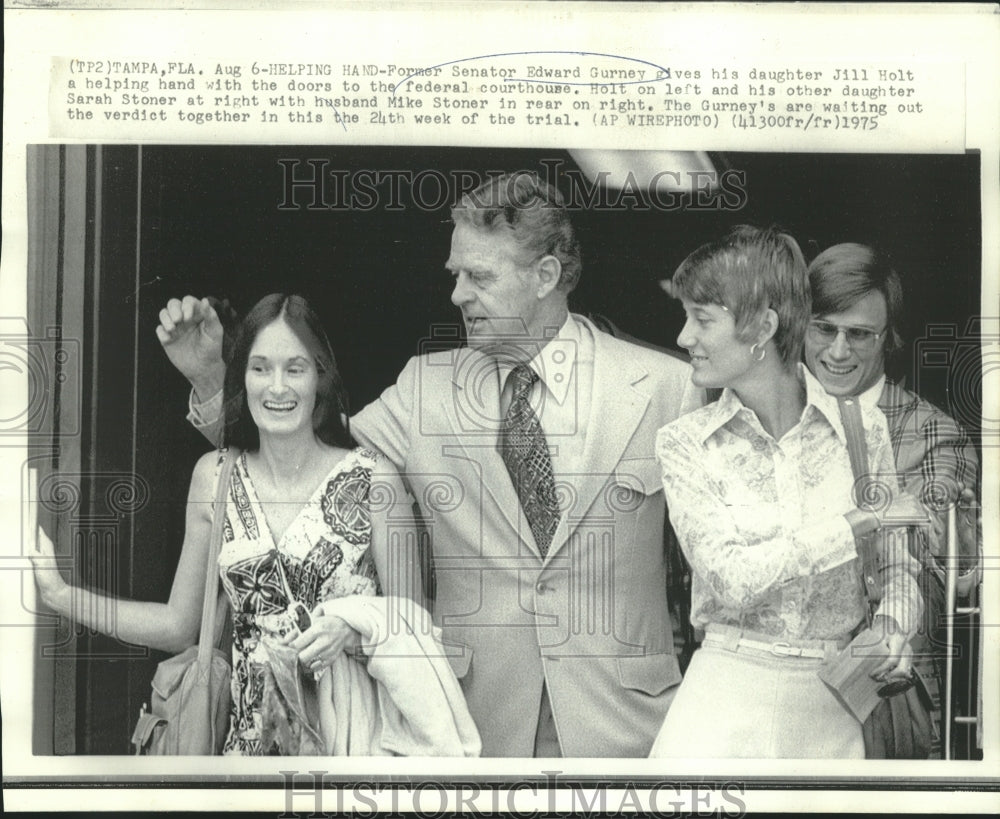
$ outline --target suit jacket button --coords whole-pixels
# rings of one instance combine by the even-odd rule
[[[540,595],[545,593],[550,589],[546,582],[540,580],[536,585],[536,590]]]

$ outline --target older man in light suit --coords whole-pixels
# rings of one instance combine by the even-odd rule
[[[568,310],[567,297],[581,275],[579,247],[565,206],[558,192],[529,173],[494,178],[466,196],[453,211],[455,225],[447,267],[455,279],[452,301],[462,312],[468,347],[419,355],[410,360],[396,382],[351,421],[356,436],[385,453],[403,473],[431,535],[436,584],[433,612],[482,738],[484,756],[646,757],[680,679],[665,590],[664,501],[652,445],[657,428],[702,402],[683,361],[614,338]],[[168,354],[202,396],[215,392],[218,364],[195,364],[194,346],[215,334],[211,311],[188,299],[165,307],[158,332]],[[201,414],[219,416],[218,397]]]

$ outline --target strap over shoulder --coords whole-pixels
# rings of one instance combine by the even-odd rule
[[[224,524],[226,499],[233,467],[242,452],[236,446],[220,451],[225,455],[220,472],[213,504],[212,525],[209,544],[199,644],[198,662],[205,668],[209,667],[212,647],[215,643],[216,631],[215,627],[219,605],[217,574],[217,565],[221,547],[222,533]]]
[[[860,507],[868,494],[867,484],[871,479],[868,463],[868,454],[862,417],[858,400],[853,397],[839,397],[838,402],[853,475],[855,479],[854,494]],[[868,604],[866,619],[870,621],[873,612],[883,594],[878,557],[873,535],[857,538],[857,550],[861,562],[862,582]]]

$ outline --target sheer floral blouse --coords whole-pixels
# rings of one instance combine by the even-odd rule
[[[755,413],[743,405],[735,393],[726,389],[718,401],[678,419],[659,430],[656,445],[670,518],[692,570],[692,624],[698,628],[714,622],[793,639],[842,639],[863,620],[865,609],[854,536],[844,514],[855,507],[851,492],[854,481],[837,403],[801,364],[798,372],[806,387],[806,405],[797,424],[777,442],[765,431]],[[921,602],[916,580],[918,564],[903,547],[888,553],[882,576],[885,596],[877,613],[892,616],[904,631],[912,632],[919,620]],[[874,477],[889,491],[897,491],[893,458],[885,417],[874,405],[862,408],[870,465]]]

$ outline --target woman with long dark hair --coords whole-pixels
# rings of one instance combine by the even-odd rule
[[[225,381],[226,445],[241,450],[231,472],[218,570],[233,612],[233,701],[224,753],[252,756],[283,751],[263,743],[265,680],[273,644],[292,648],[301,666],[318,683],[334,661],[359,643],[359,635],[345,620],[324,610],[329,601],[353,595],[380,595],[380,579],[391,578],[392,593],[418,600],[420,584],[416,561],[406,548],[392,550],[397,565],[390,565],[388,542],[390,533],[405,545],[417,543],[406,494],[395,468],[377,452],[356,446],[349,432],[347,399],[330,344],[316,315],[303,297],[275,293],[259,301],[238,326]],[[99,605],[98,594],[66,584],[56,571],[35,568],[42,599],[57,612],[125,641],[176,653],[195,643],[199,632],[215,492],[224,450],[205,454],[195,466],[187,503],[185,540],[167,603],[118,600],[115,606]],[[51,557],[54,547],[40,532],[40,556]]]

